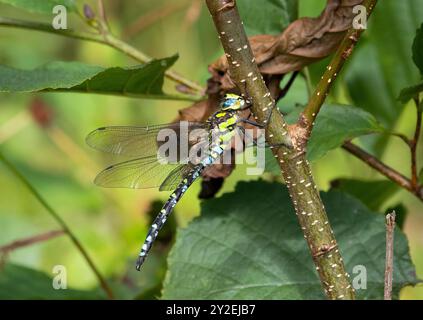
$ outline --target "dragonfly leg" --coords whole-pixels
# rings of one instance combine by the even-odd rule
[[[299,73],[299,71],[294,71],[291,76],[288,82],[281,90],[277,97],[276,101],[278,101],[285,97],[294,82],[296,78]],[[276,102],[275,103],[271,108],[266,118],[261,126],[262,128],[266,128],[268,125],[270,121],[273,111],[278,108],[277,107]],[[248,93],[246,89],[246,82],[245,85],[245,96],[246,106],[242,109],[240,110],[244,110],[252,107],[252,100]]]
[[[267,126],[258,123],[254,121],[247,119],[240,119],[240,122],[246,123],[261,129],[263,129]]]
[[[294,71],[291,76],[288,82],[281,90],[276,99],[276,101],[278,101],[285,97],[295,80],[297,76],[299,73],[299,71]],[[277,104],[275,101],[275,103],[272,107],[265,121],[266,127],[269,123],[274,109],[277,109]]]
[[[259,145],[255,139],[254,141],[254,137],[249,134],[249,133],[245,131],[245,128],[240,126],[239,129],[240,129],[244,136],[245,137],[252,141],[253,145],[259,147],[265,147],[265,145],[263,146],[264,145]],[[251,145],[247,145],[244,141],[244,148],[248,147]]]
[[[265,126],[258,123],[250,120],[248,119],[240,119],[240,122],[248,123],[249,124],[257,127],[261,129],[265,129]],[[287,143],[279,143],[275,144],[270,144],[264,145],[270,148],[274,148],[285,147],[289,148],[292,146],[285,144]],[[255,145],[261,147],[262,147],[262,145],[258,145],[256,141],[251,137],[248,138],[251,138],[254,144]],[[245,128],[241,127],[240,127],[244,135],[247,135],[246,131],[245,133]]]

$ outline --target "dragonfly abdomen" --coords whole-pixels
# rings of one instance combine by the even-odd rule
[[[165,223],[170,214],[172,213],[173,209],[184,194],[194,181],[198,178],[205,167],[203,164],[200,164],[195,167],[192,170],[186,177],[178,186],[175,190],[171,195],[154,221],[148,232],[146,239],[143,244],[135,267],[139,270],[144,262],[153,244],[157,237],[159,232]]]

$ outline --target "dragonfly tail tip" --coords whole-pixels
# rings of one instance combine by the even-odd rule
[[[143,265],[145,259],[144,257],[140,257],[137,259],[136,266],[136,270],[139,271],[140,271],[142,265]]]

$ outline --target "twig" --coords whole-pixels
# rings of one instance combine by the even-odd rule
[[[400,139],[401,139],[410,149],[412,145],[412,141],[404,134],[396,132],[387,132],[387,134],[391,135]]]
[[[34,22],[8,18],[0,17],[0,26],[20,28],[24,29],[40,31],[76,39],[84,40],[98,43],[112,47],[141,63],[146,63],[152,60],[152,58],[132,46],[109,33],[104,35],[93,33],[75,31],[71,29],[63,30],[55,30],[50,24],[38,22]],[[167,78],[188,88],[192,91],[203,96],[204,94],[204,89],[198,84],[186,78],[171,70],[166,70],[165,75]]]
[[[286,85],[283,87],[279,93],[278,98],[277,96],[276,101],[278,101],[285,97],[286,95],[289,91],[292,85],[295,81],[296,78],[299,73],[299,71],[294,71],[291,76]]]
[[[349,152],[358,158],[363,161],[371,167],[391,180],[403,188],[409,191],[413,194],[418,198],[423,201],[423,186],[419,186],[413,187],[412,181],[394,169],[388,166],[372,155],[362,149],[356,145],[350,142],[346,142],[342,147]]]
[[[306,87],[307,91],[308,99],[310,99],[313,93],[313,86],[311,82],[311,78],[310,74],[309,67],[304,67],[301,73],[306,83]]]
[[[343,148],[388,178],[403,188],[410,192],[422,201],[423,201],[423,186],[419,182],[417,163],[417,150],[422,124],[422,115],[423,109],[418,97],[415,97],[414,101],[416,106],[417,114],[416,126],[413,138],[409,139],[406,135],[400,133],[392,132],[388,133],[399,138],[407,145],[410,150],[411,156],[411,180],[394,169],[388,166],[356,145],[350,142],[344,143]]]
[[[294,205],[295,210],[325,292],[329,299],[354,299],[354,291],[349,281],[341,256],[318,191],[312,176],[310,166],[305,157],[304,150],[298,147],[291,135],[290,129],[281,114],[275,109],[271,116],[265,133],[267,142],[271,145],[277,145],[281,146],[272,149],[273,153],[279,164]],[[212,16],[228,60],[232,80],[236,83],[243,94],[247,94],[253,103],[251,108],[259,123],[265,123],[270,112],[275,105],[270,93],[263,80],[256,63],[238,12],[235,1],[221,0],[205,0]]]
[[[396,215],[394,210],[393,212],[386,215],[386,250],[385,273],[384,297],[384,300],[392,300],[392,290],[393,274],[394,242],[394,237],[395,221]]]
[[[305,109],[301,114],[298,123],[305,129],[307,138],[309,137],[313,128],[315,120],[336,78],[339,74],[348,58],[349,58],[356,44],[364,30],[365,29],[356,29],[352,26],[348,31],[322,77],[308,103]],[[373,10],[378,0],[364,0],[362,5],[366,8],[367,16],[368,18]]]
[[[54,230],[45,233],[30,237],[14,241],[6,245],[0,246],[0,254],[7,254],[10,252],[23,247],[29,246],[33,244],[46,241],[51,239],[65,234],[65,230]]]
[[[34,196],[43,206],[54,220],[61,226],[63,230],[69,237],[73,243],[80,252],[96,276],[101,286],[107,295],[109,299],[114,299],[114,295],[111,289],[105,279],[97,268],[87,252],[75,235],[65,222],[47,202],[35,188],[17,169],[10,161],[6,159],[0,151],[0,159],[9,169],[29,190]]]
[[[0,126],[0,144],[4,143],[6,141],[18,133],[22,130],[29,124],[31,123],[31,119],[26,111],[27,110],[23,110],[18,113],[11,118],[6,122]]]
[[[100,19],[100,25],[102,30],[102,34],[107,33],[108,33],[110,29],[109,26],[105,9],[104,5],[103,0],[98,0],[97,3]]]
[[[417,151],[418,143],[421,131],[422,123],[422,116],[423,106],[420,105],[420,102],[418,98],[415,98],[414,101],[416,106],[417,114],[416,126],[414,136],[412,140],[411,141],[410,147],[411,153],[411,183],[414,189],[416,189],[417,188],[419,183],[418,179],[417,158]]]
[[[148,13],[143,15],[138,18],[132,23],[127,27],[125,29],[122,34],[125,39],[131,38],[139,33],[156,22],[161,20],[180,10],[184,9],[187,5],[187,3],[180,3],[166,2],[165,4]]]
[[[182,25],[182,30],[187,30],[200,18],[202,7],[202,0],[191,0],[191,4],[188,9],[185,15],[184,21]]]

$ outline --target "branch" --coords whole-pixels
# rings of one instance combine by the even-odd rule
[[[409,179],[394,169],[388,166],[375,157],[365,151],[356,145],[350,142],[346,142],[342,147],[349,152],[361,160],[368,164],[368,165],[382,174],[392,181],[413,194],[418,198],[423,201],[423,186],[418,186],[414,187],[410,179]]]
[[[277,97],[276,96],[276,101],[278,101],[284,98],[289,91],[291,87],[295,81],[296,78],[299,73],[299,71],[294,71],[291,76],[287,83],[280,91]]]
[[[396,215],[394,210],[393,212],[386,215],[386,250],[385,273],[384,297],[384,300],[392,300],[392,293],[393,271],[394,245],[394,237],[395,221]]]
[[[54,230],[42,234],[14,241],[6,245],[0,246],[0,254],[8,254],[8,253],[17,249],[31,245],[39,242],[43,242],[62,235],[66,233],[62,230]]]
[[[417,151],[418,143],[421,131],[422,123],[422,119],[423,105],[420,105],[420,102],[418,98],[415,98],[414,101],[416,106],[417,114],[416,126],[414,136],[412,140],[410,141],[411,159],[411,183],[414,189],[418,188],[419,181],[418,181],[417,156]]]
[[[411,156],[411,180],[394,169],[388,166],[356,145],[350,142],[344,142],[343,148],[358,158],[366,163],[371,167],[387,177],[389,179],[410,192],[422,201],[423,201],[423,186],[419,182],[417,163],[417,150],[422,124],[423,103],[422,105],[417,96],[414,100],[416,106],[417,114],[416,126],[414,135],[412,139],[410,139],[404,134],[394,132],[389,134],[400,138],[403,142],[404,141],[410,150]]]
[[[318,84],[305,109],[301,114],[298,123],[306,130],[306,138],[309,138],[314,125],[315,120],[336,78],[339,74],[348,58],[350,57],[361,35],[365,29],[356,29],[352,26],[348,31],[335,54]],[[362,5],[366,8],[367,18],[368,18],[372,12],[378,0],[364,0]]]
[[[55,30],[50,24],[38,22],[34,22],[0,17],[0,26],[19,28],[44,32],[63,36],[71,38],[89,41],[98,43],[109,46],[123,53],[141,63],[146,63],[152,60],[152,58],[125,42],[115,37],[109,31],[102,35],[102,34],[75,31],[71,29],[63,30]],[[168,70],[164,73],[167,78],[188,88],[193,92],[203,95],[205,90],[201,86],[194,82],[185,78],[172,70]]]
[[[34,187],[15,167],[12,163],[8,161],[0,151],[0,159],[9,169],[29,190],[47,211],[52,218],[61,226],[63,230],[69,237],[73,243],[80,252],[96,276],[101,286],[106,293],[110,300],[115,298],[112,291],[105,279],[97,268],[87,252],[75,235],[65,222],[54,210]]]
[[[109,26],[106,13],[103,2],[103,0],[98,0],[97,3],[100,19],[100,25],[104,33],[108,33],[110,29]]]
[[[271,149],[278,162],[289,192],[298,218],[326,295],[330,299],[354,299],[354,292],[347,274],[322,202],[312,176],[310,167],[305,157],[304,150],[298,146],[295,132],[286,123],[282,115],[275,109],[271,116],[265,132],[267,142],[271,145],[277,145],[281,147]],[[231,78],[237,85],[241,92],[252,100],[252,111],[259,123],[265,123],[275,103],[268,89],[265,84],[257,66],[240,18],[235,1],[221,0],[205,0],[212,16],[228,60]]]
[[[131,38],[147,28],[153,24],[164,19],[169,16],[187,7],[187,3],[185,2],[179,3],[181,2],[166,2],[161,6],[147,13],[142,15],[136,19],[136,21],[131,23],[130,25],[126,27],[122,33],[126,40]]]

